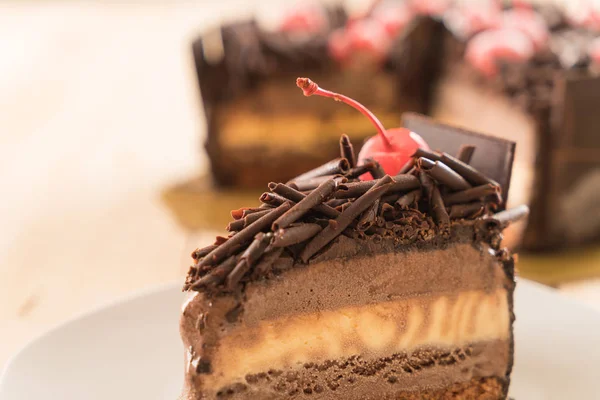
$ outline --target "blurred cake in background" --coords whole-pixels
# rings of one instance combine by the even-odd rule
[[[387,127],[400,126],[400,113],[414,110],[442,121],[518,142],[515,164],[516,177],[508,204],[531,204],[532,212],[521,245],[528,250],[549,249],[587,243],[600,237],[600,137],[595,126],[600,126],[600,81],[597,72],[600,61],[600,10],[562,10],[550,5],[532,7],[521,3],[504,5],[497,1],[455,2],[433,0],[429,1],[377,1],[359,15],[348,13],[342,8],[313,5],[296,8],[278,21],[276,29],[253,20],[228,24],[202,35],[192,46],[208,127],[206,145],[214,180],[220,187],[253,188],[274,180],[284,182],[304,170],[322,164],[338,152],[337,137],[340,132],[348,134],[356,145],[374,132],[368,121],[354,111],[325,101],[311,101],[292,95],[295,76],[307,75],[334,91],[342,89],[376,113]]]

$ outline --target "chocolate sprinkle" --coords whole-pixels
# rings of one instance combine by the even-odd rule
[[[205,256],[215,249],[219,245],[214,244],[205,247],[201,249],[196,249],[191,255],[194,260],[197,260]]]
[[[288,182],[296,182],[326,175],[332,175],[341,174],[343,175],[348,172],[350,166],[349,161],[345,158],[339,158],[330,161],[312,170],[298,176]]]
[[[232,255],[215,268],[211,272],[190,285],[189,289],[197,290],[202,287],[218,285],[224,280],[229,273],[233,270],[236,265],[237,255]]]
[[[272,228],[273,232],[279,229],[285,228],[297,220],[317,205],[322,204],[337,187],[339,181],[334,178],[330,178],[323,182],[314,190],[303,199],[297,203],[273,223]]]
[[[269,189],[274,192],[293,202],[299,202],[306,197],[306,195],[284,184],[280,183],[269,183]],[[341,213],[334,208],[333,208],[325,204],[320,204],[316,206],[315,205],[314,210],[330,218],[335,218]]]
[[[436,161],[441,160],[441,155],[435,152],[430,151],[422,149],[423,148],[418,148],[415,152],[413,156],[413,158],[426,158],[430,160]]]
[[[260,200],[262,202],[271,206],[278,206],[290,200],[276,193],[270,193],[266,192],[261,195]]]
[[[430,176],[440,183],[455,191],[470,189],[471,185],[466,180],[441,161],[435,161],[425,158],[419,158],[417,164],[421,168],[427,172]]]
[[[462,191],[456,192],[443,197],[446,205],[448,206],[461,203],[466,203],[474,200],[481,199],[487,196],[499,195],[500,191],[499,187],[492,184],[486,184],[478,186]]]
[[[497,182],[484,175],[469,165],[453,157],[446,153],[443,153],[441,159],[442,162],[449,167],[462,176],[465,180],[469,182],[473,185],[478,185],[491,184],[496,186],[500,186]]]
[[[242,219],[237,220],[229,223],[226,229],[231,232],[235,231],[239,231],[256,221],[263,216],[268,214],[272,210],[261,210],[261,211],[249,214],[249,215]]]
[[[334,194],[334,198],[355,198],[360,196],[365,193],[377,183],[377,180],[354,182],[340,185],[338,189]],[[398,175],[393,178],[394,182],[390,187],[389,192],[400,192],[414,189],[419,187],[419,181],[415,176],[404,174],[402,175]]]
[[[406,208],[416,204],[420,200],[422,195],[422,191],[420,190],[414,190],[401,196],[398,199],[395,203],[396,206],[400,208]]]
[[[255,208],[248,208],[243,210],[242,217],[240,218],[244,218],[251,214],[265,210],[265,208],[262,208],[262,204],[261,207]]]
[[[369,158],[370,159],[366,159],[367,163],[373,166],[371,168],[369,171],[373,178],[374,179],[379,179],[385,176],[386,174],[384,170],[381,166],[380,163],[373,159]]]
[[[276,247],[266,251],[263,256],[254,268],[253,275],[257,277],[262,277],[269,273],[274,263],[280,258],[282,253],[283,253],[284,249],[283,247]]]
[[[449,215],[451,219],[455,219],[468,217],[474,214],[479,214],[483,213],[484,207],[483,202],[472,202],[474,203],[458,204],[454,205],[450,207],[450,211]]]
[[[347,178],[340,175],[324,175],[326,176],[321,176],[299,181],[288,182],[289,186],[299,191],[310,191],[318,187],[323,183],[332,179],[336,179],[337,182],[343,183],[347,182]]]
[[[375,224],[376,218],[378,214],[379,205],[380,203],[380,199],[378,199],[368,208],[363,212],[358,221],[357,228],[360,231],[365,231]]]
[[[435,217],[436,222],[440,224],[448,224],[450,221],[450,219],[447,212],[438,187],[437,185],[433,185],[431,195],[431,205],[432,211]]]
[[[291,202],[286,202],[271,211],[252,224],[240,231],[210,253],[200,262],[199,266],[214,265],[238,249],[243,245],[251,240],[259,232],[269,227],[278,217],[282,215],[291,208]]]
[[[241,256],[236,266],[226,278],[226,284],[229,290],[233,290],[243,276],[247,273],[257,260],[262,256],[270,241],[273,237],[273,233],[263,233],[261,232],[256,235],[254,240]]]
[[[309,239],[314,236],[322,230],[322,228],[319,224],[311,223],[303,223],[294,225],[284,229],[280,229],[275,233],[272,245],[274,247],[286,247],[292,245],[297,244]]]
[[[374,168],[374,164],[372,162],[368,162],[353,168],[349,170],[345,176],[350,179],[357,178],[364,174],[369,172]]]
[[[335,226],[329,225],[314,238],[309,242],[300,255],[304,263],[325,246],[342,233],[342,231],[348,227],[358,215],[367,209],[372,203],[383,195],[395,181],[388,174],[385,177],[380,179],[363,195],[354,201],[335,221]]]
[[[350,169],[356,167],[356,160],[353,146],[349,138],[346,134],[342,134],[340,141],[340,149],[341,157],[347,159],[349,164]]]

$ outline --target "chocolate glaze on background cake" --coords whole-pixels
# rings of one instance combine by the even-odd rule
[[[599,37],[590,21],[575,21],[554,5],[537,6],[531,15],[545,24],[546,29],[531,55],[517,62],[498,60],[497,74],[488,76],[464,58],[471,40],[478,37],[477,31],[465,31],[465,24],[456,24],[469,13],[465,7],[452,6],[435,14],[419,11],[391,43],[386,57],[380,64],[365,63],[363,57],[349,67],[331,56],[328,49],[330,34],[346,24],[347,16],[340,8],[326,11],[327,22],[324,29],[298,36],[288,31],[263,30],[255,21],[224,26],[214,40],[222,50],[218,63],[206,56],[211,35],[205,35],[194,43],[194,52],[208,125],[207,149],[216,181],[222,185],[261,186],[268,180],[284,181],[333,157],[336,148],[334,132],[345,131],[352,137],[358,150],[362,139],[371,134],[370,126],[347,113],[325,103],[303,102],[290,95],[284,81],[300,71],[314,75],[322,84],[335,90],[343,89],[353,97],[358,98],[384,120],[387,126],[398,126],[400,112],[413,111],[440,116],[437,86],[447,76],[463,87],[483,88],[485,98],[508,99],[507,104],[529,121],[531,133],[529,155],[524,154],[528,146],[521,146],[516,161],[518,165],[533,166],[533,175],[513,197],[515,202],[531,202],[533,213],[521,245],[528,249],[547,249],[590,242],[600,237],[600,213],[595,206],[600,164],[600,141],[593,131],[600,117],[593,111],[600,102],[596,72],[598,59],[592,50]],[[451,119],[451,123],[521,141],[510,127],[492,126],[480,120],[477,110],[466,110],[467,117]],[[478,101],[480,107],[485,108],[487,101]],[[576,212],[582,209],[592,209],[591,213]],[[265,134],[273,139],[266,145]]]
[[[339,145],[340,157],[284,183],[271,183],[261,198],[261,206],[233,210],[229,238],[218,238],[214,245],[195,251],[184,289],[192,292],[182,311],[181,331],[186,351],[186,373],[183,399],[225,398],[238,399],[335,399],[506,399],[513,357],[512,302],[514,287],[514,258],[507,249],[501,247],[502,231],[508,224],[527,216],[527,206],[499,212],[509,185],[515,143],[445,127],[412,115],[424,134],[432,138],[444,131],[462,144],[455,155],[419,149],[397,176],[384,175],[376,160],[357,166],[350,139],[343,135]],[[358,180],[365,172],[372,175],[373,180]],[[477,169],[490,170],[491,178]],[[489,157],[475,157],[481,151]],[[489,152],[493,148],[507,151]]]

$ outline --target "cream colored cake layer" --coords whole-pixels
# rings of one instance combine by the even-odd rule
[[[251,326],[240,325],[222,338],[212,361],[215,373],[206,375],[204,379],[205,388],[215,390],[226,384],[243,380],[246,374],[293,367],[308,361],[318,363],[328,360],[360,355],[366,358],[374,358],[427,346],[451,348],[479,341],[504,340],[509,336],[510,317],[506,291],[500,288],[489,292],[475,290],[453,294],[418,297],[367,306],[348,307],[329,311],[284,317],[274,320],[261,321]]]

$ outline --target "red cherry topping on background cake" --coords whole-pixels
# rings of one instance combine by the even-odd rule
[[[389,37],[393,39],[403,30],[414,17],[414,10],[405,2],[399,3],[386,1],[376,6],[371,15],[371,18],[378,22],[383,28]]]
[[[499,27],[501,23],[501,10],[496,1],[485,1],[477,4],[472,4],[467,7],[463,7],[461,11],[465,14],[466,22],[466,29],[468,34],[471,35],[485,30]]]
[[[503,12],[502,28],[519,30],[528,36],[538,50],[545,46],[549,37],[549,32],[546,24],[542,16],[530,8],[517,8]]]
[[[345,28],[340,28],[335,30],[329,35],[328,42],[328,49],[331,57],[335,60],[339,62],[344,62],[349,58],[350,54],[350,47],[348,37],[347,37]]]
[[[327,27],[327,18],[323,8],[315,4],[301,4],[289,10],[289,12],[284,17],[278,29],[283,32],[291,32],[314,33],[322,31]]]
[[[339,29],[335,31],[330,35],[328,44],[331,56],[338,61],[344,63],[348,61],[359,54],[366,54],[373,60],[380,61],[385,58],[391,45],[391,41],[382,24],[372,18],[352,21],[345,29]]]
[[[296,85],[302,89],[305,96],[309,96],[316,95],[329,98],[346,103],[359,111],[369,119],[377,129],[378,135],[372,137],[367,140],[360,151],[358,158],[358,165],[363,164],[367,158],[372,158],[379,162],[386,173],[393,176],[397,174],[400,170],[408,161],[418,148],[429,149],[429,147],[426,143],[419,135],[404,128],[398,128],[386,130],[378,119],[362,104],[346,96],[326,90],[322,89],[314,82],[307,78],[297,78]],[[370,174],[364,174],[360,179],[367,180],[371,179]]]
[[[482,32],[476,35],[468,42],[465,54],[466,60],[483,74],[489,77],[491,77],[497,74],[497,62],[500,60],[507,60],[519,62],[525,61],[532,57],[534,53],[534,46],[530,38],[521,31],[513,29],[496,29]]]
[[[593,64],[597,66],[600,66],[600,37],[598,37],[591,41],[588,48],[588,54]]]
[[[450,4],[450,0],[413,0],[409,2],[411,8],[414,10],[415,14],[435,16],[436,15],[441,15],[449,8]]]

